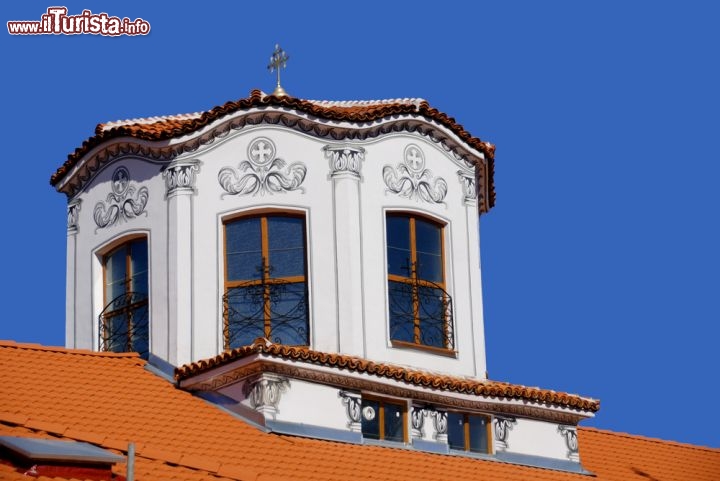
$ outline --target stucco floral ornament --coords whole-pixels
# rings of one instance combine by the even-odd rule
[[[429,169],[425,169],[425,158],[421,149],[416,144],[409,144],[404,150],[404,162],[399,164],[394,168],[388,165],[383,168],[383,179],[388,191],[409,199],[419,199],[426,202],[442,204],[448,189],[446,181],[440,177],[434,177]]]
[[[147,187],[142,187],[138,189],[130,184],[130,178],[128,170],[124,167],[119,167],[114,171],[111,181],[111,191],[108,195],[105,202],[98,202],[95,207],[93,213],[94,220],[99,229],[111,226],[120,221],[127,221],[144,213],[146,215],[145,208],[149,198],[149,192]]]
[[[296,162],[289,165],[283,160],[275,156],[276,150],[274,143],[266,138],[260,137],[253,140],[247,149],[248,160],[241,161],[237,169],[230,167],[223,167],[218,174],[218,180],[225,193],[221,195],[261,195],[287,192],[296,190],[305,191],[301,186],[304,180],[307,170],[304,164]]]

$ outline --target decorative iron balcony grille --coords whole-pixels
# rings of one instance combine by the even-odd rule
[[[258,337],[264,337],[275,343],[290,345],[309,345],[307,291],[305,282],[289,282],[284,280],[263,278],[228,288],[222,298],[225,348],[229,349],[250,344]]]
[[[120,352],[138,352],[142,358],[147,358],[149,351],[149,326],[148,297],[147,293],[127,292],[110,301],[99,315],[99,345],[101,351]]]
[[[452,298],[439,284],[415,278],[403,280],[389,280],[389,304],[390,336],[391,340],[400,341],[421,345],[451,350],[454,349]]]

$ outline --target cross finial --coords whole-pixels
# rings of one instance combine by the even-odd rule
[[[280,84],[280,72],[281,68],[286,68],[286,64],[289,59],[289,57],[283,49],[276,43],[274,52],[270,58],[270,62],[267,67],[270,72],[277,71],[277,84],[275,90],[273,91],[273,95],[280,96],[286,96],[287,94]]]

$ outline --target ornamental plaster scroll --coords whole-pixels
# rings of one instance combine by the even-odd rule
[[[467,204],[474,204],[477,199],[477,186],[475,176],[465,173],[461,171],[457,171],[462,188],[463,196],[463,201]]]
[[[425,169],[425,156],[421,149],[415,144],[410,144],[404,149],[403,162],[394,167],[387,165],[383,167],[383,179],[387,188],[385,192],[390,192],[409,199],[418,199],[430,203],[443,204],[448,188],[446,181],[440,177],[434,177],[429,169]]]
[[[508,449],[509,443],[508,445],[509,432],[517,422],[516,418],[500,416],[494,416],[494,423],[495,447],[498,450],[504,451]]]
[[[353,393],[345,391],[339,391],[338,395],[342,398],[342,403],[345,405],[347,418],[348,418],[347,427],[354,432],[362,432],[361,415],[361,395],[357,393]]]
[[[108,195],[105,202],[98,202],[95,206],[93,213],[93,217],[96,224],[98,226],[96,230],[114,225],[119,222],[128,221],[143,214],[148,215],[145,210],[149,197],[149,191],[147,187],[138,188],[131,184],[129,172],[127,168],[120,166],[112,173],[111,187],[112,191]]]
[[[67,228],[68,234],[74,234],[78,232],[79,228],[78,222],[79,218],[79,212],[81,207],[82,199],[76,199],[69,202],[67,206]]]
[[[166,190],[166,197],[170,197],[181,193],[190,194],[195,193],[196,175],[199,170],[200,164],[200,160],[176,160],[169,164],[162,174],[165,180]]]
[[[411,433],[413,438],[424,438],[424,421],[426,416],[428,415],[430,411],[424,407],[416,406],[413,405],[411,409]]]
[[[277,407],[282,394],[290,388],[290,381],[284,377],[271,374],[262,374],[248,379],[243,387],[243,392],[253,408],[257,411],[263,413],[265,416],[270,415],[274,419],[278,411]]]
[[[439,442],[446,443],[448,440],[447,430],[448,426],[448,416],[446,411],[433,410],[430,414],[433,420],[435,431],[434,438]]]
[[[548,409],[551,405],[539,401],[536,406],[505,403],[489,402],[478,396],[478,401],[453,397],[451,393],[447,395],[418,391],[399,386],[378,384],[370,380],[274,363],[258,362],[239,367],[205,382],[186,387],[190,391],[214,391],[262,373],[271,373],[296,379],[339,387],[347,390],[366,391],[393,397],[410,399],[430,405],[443,406],[447,408],[478,410],[512,417],[516,416],[544,420],[571,425],[576,424],[585,417],[576,412],[564,412]]]
[[[577,430],[575,426],[559,425],[558,430],[565,440],[567,449],[568,449],[567,456],[571,461],[579,462],[579,450],[577,434]]]
[[[287,192],[298,190],[304,194],[304,190],[301,186],[306,176],[307,168],[302,162],[296,162],[288,165],[287,162],[277,157],[275,144],[269,139],[264,137],[258,137],[251,141],[247,150],[248,160],[243,160],[238,166],[238,170],[231,167],[223,167],[218,174],[218,180],[221,187],[225,192],[221,197],[228,195],[261,195]]]
[[[355,146],[340,145],[340,146],[327,145],[322,148],[326,157],[330,162],[330,169],[332,177],[340,176],[345,174],[359,179],[362,162],[365,157],[365,149],[361,147]]]

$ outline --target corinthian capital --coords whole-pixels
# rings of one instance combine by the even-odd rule
[[[199,170],[199,160],[184,160],[174,161],[168,165],[162,175],[165,180],[166,188],[166,196],[169,197],[182,193],[186,193],[190,194],[195,192],[196,174]]]
[[[365,156],[365,149],[359,146],[343,145],[326,145],[323,149],[326,157],[330,162],[331,177],[343,175],[348,175],[360,179],[361,164]]]

